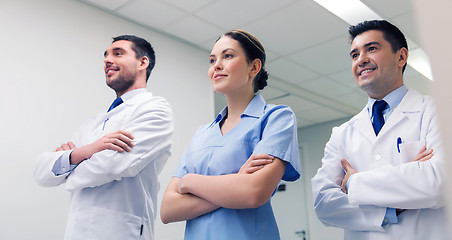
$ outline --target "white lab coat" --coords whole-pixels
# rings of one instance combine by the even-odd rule
[[[72,195],[65,239],[76,240],[85,240],[92,239],[96,240],[107,239],[111,240],[146,239],[153,239],[153,225],[156,214],[157,196],[159,188],[158,175],[169,157],[171,145],[171,135],[173,130],[172,113],[169,105],[163,98],[153,97],[151,93],[145,92],[124,100],[124,103],[107,113],[101,113],[78,130],[72,140],[76,146],[82,146],[94,142],[106,134],[120,129],[128,131],[135,137],[133,151],[120,153],[112,150],[106,150],[96,153],[89,159],[82,162],[69,174],[55,176],[51,170],[55,162],[64,152],[45,152],[37,157],[35,171],[35,179],[41,186],[56,186],[66,182],[65,187]]]
[[[367,108],[339,127],[334,128],[330,139],[325,148],[325,154],[322,160],[322,166],[312,180],[312,186],[315,210],[319,218],[325,225],[345,228],[345,240],[382,240],[386,239],[401,240],[441,240],[449,239],[443,199],[440,193],[444,183],[445,174],[443,167],[443,158],[438,126],[435,119],[435,108],[431,98],[409,90],[398,106],[389,117],[376,138]],[[359,172],[350,179],[348,195],[342,192],[340,185],[345,173],[339,161],[343,158],[347,159],[353,168]],[[407,209],[398,216],[399,224],[389,224],[381,227],[387,207]],[[434,150],[435,154],[430,160],[423,162],[415,162],[411,161],[423,145]],[[403,143],[398,146],[396,141],[400,137]]]

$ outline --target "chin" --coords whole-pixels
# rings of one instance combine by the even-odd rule
[[[222,94],[224,94],[224,89],[225,91],[224,87],[219,86],[218,84],[214,84],[213,86],[213,90],[217,93]]]

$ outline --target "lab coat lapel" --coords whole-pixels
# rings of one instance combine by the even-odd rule
[[[359,113],[359,114],[354,117],[355,121],[353,125],[355,130],[359,132],[369,140],[369,141],[374,142],[375,140],[375,133],[373,129],[371,121],[366,107]]]
[[[414,113],[419,113],[421,109],[420,108],[422,105],[422,96],[418,93],[412,90],[409,90],[400,103],[386,121],[381,130],[378,136],[379,139],[388,132],[392,131],[391,129],[395,127],[400,123],[404,121],[409,119],[410,116]]]

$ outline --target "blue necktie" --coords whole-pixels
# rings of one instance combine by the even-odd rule
[[[118,99],[117,97],[111,105],[107,112],[108,112],[113,109],[124,102],[123,101],[119,96]]]
[[[384,124],[383,110],[387,107],[388,104],[383,100],[378,100],[373,104],[372,113],[373,120],[372,124],[376,135],[377,136],[381,129]]]

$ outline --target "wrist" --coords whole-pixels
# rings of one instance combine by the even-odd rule
[[[189,188],[191,179],[194,174],[189,173],[187,174],[181,178],[181,181],[179,183],[179,189],[178,189],[180,194],[185,194],[190,193]]]
[[[91,157],[91,155],[89,156],[87,155],[86,146],[78,148],[77,148],[72,151],[69,156],[70,163],[73,165],[77,165],[83,161]]]

